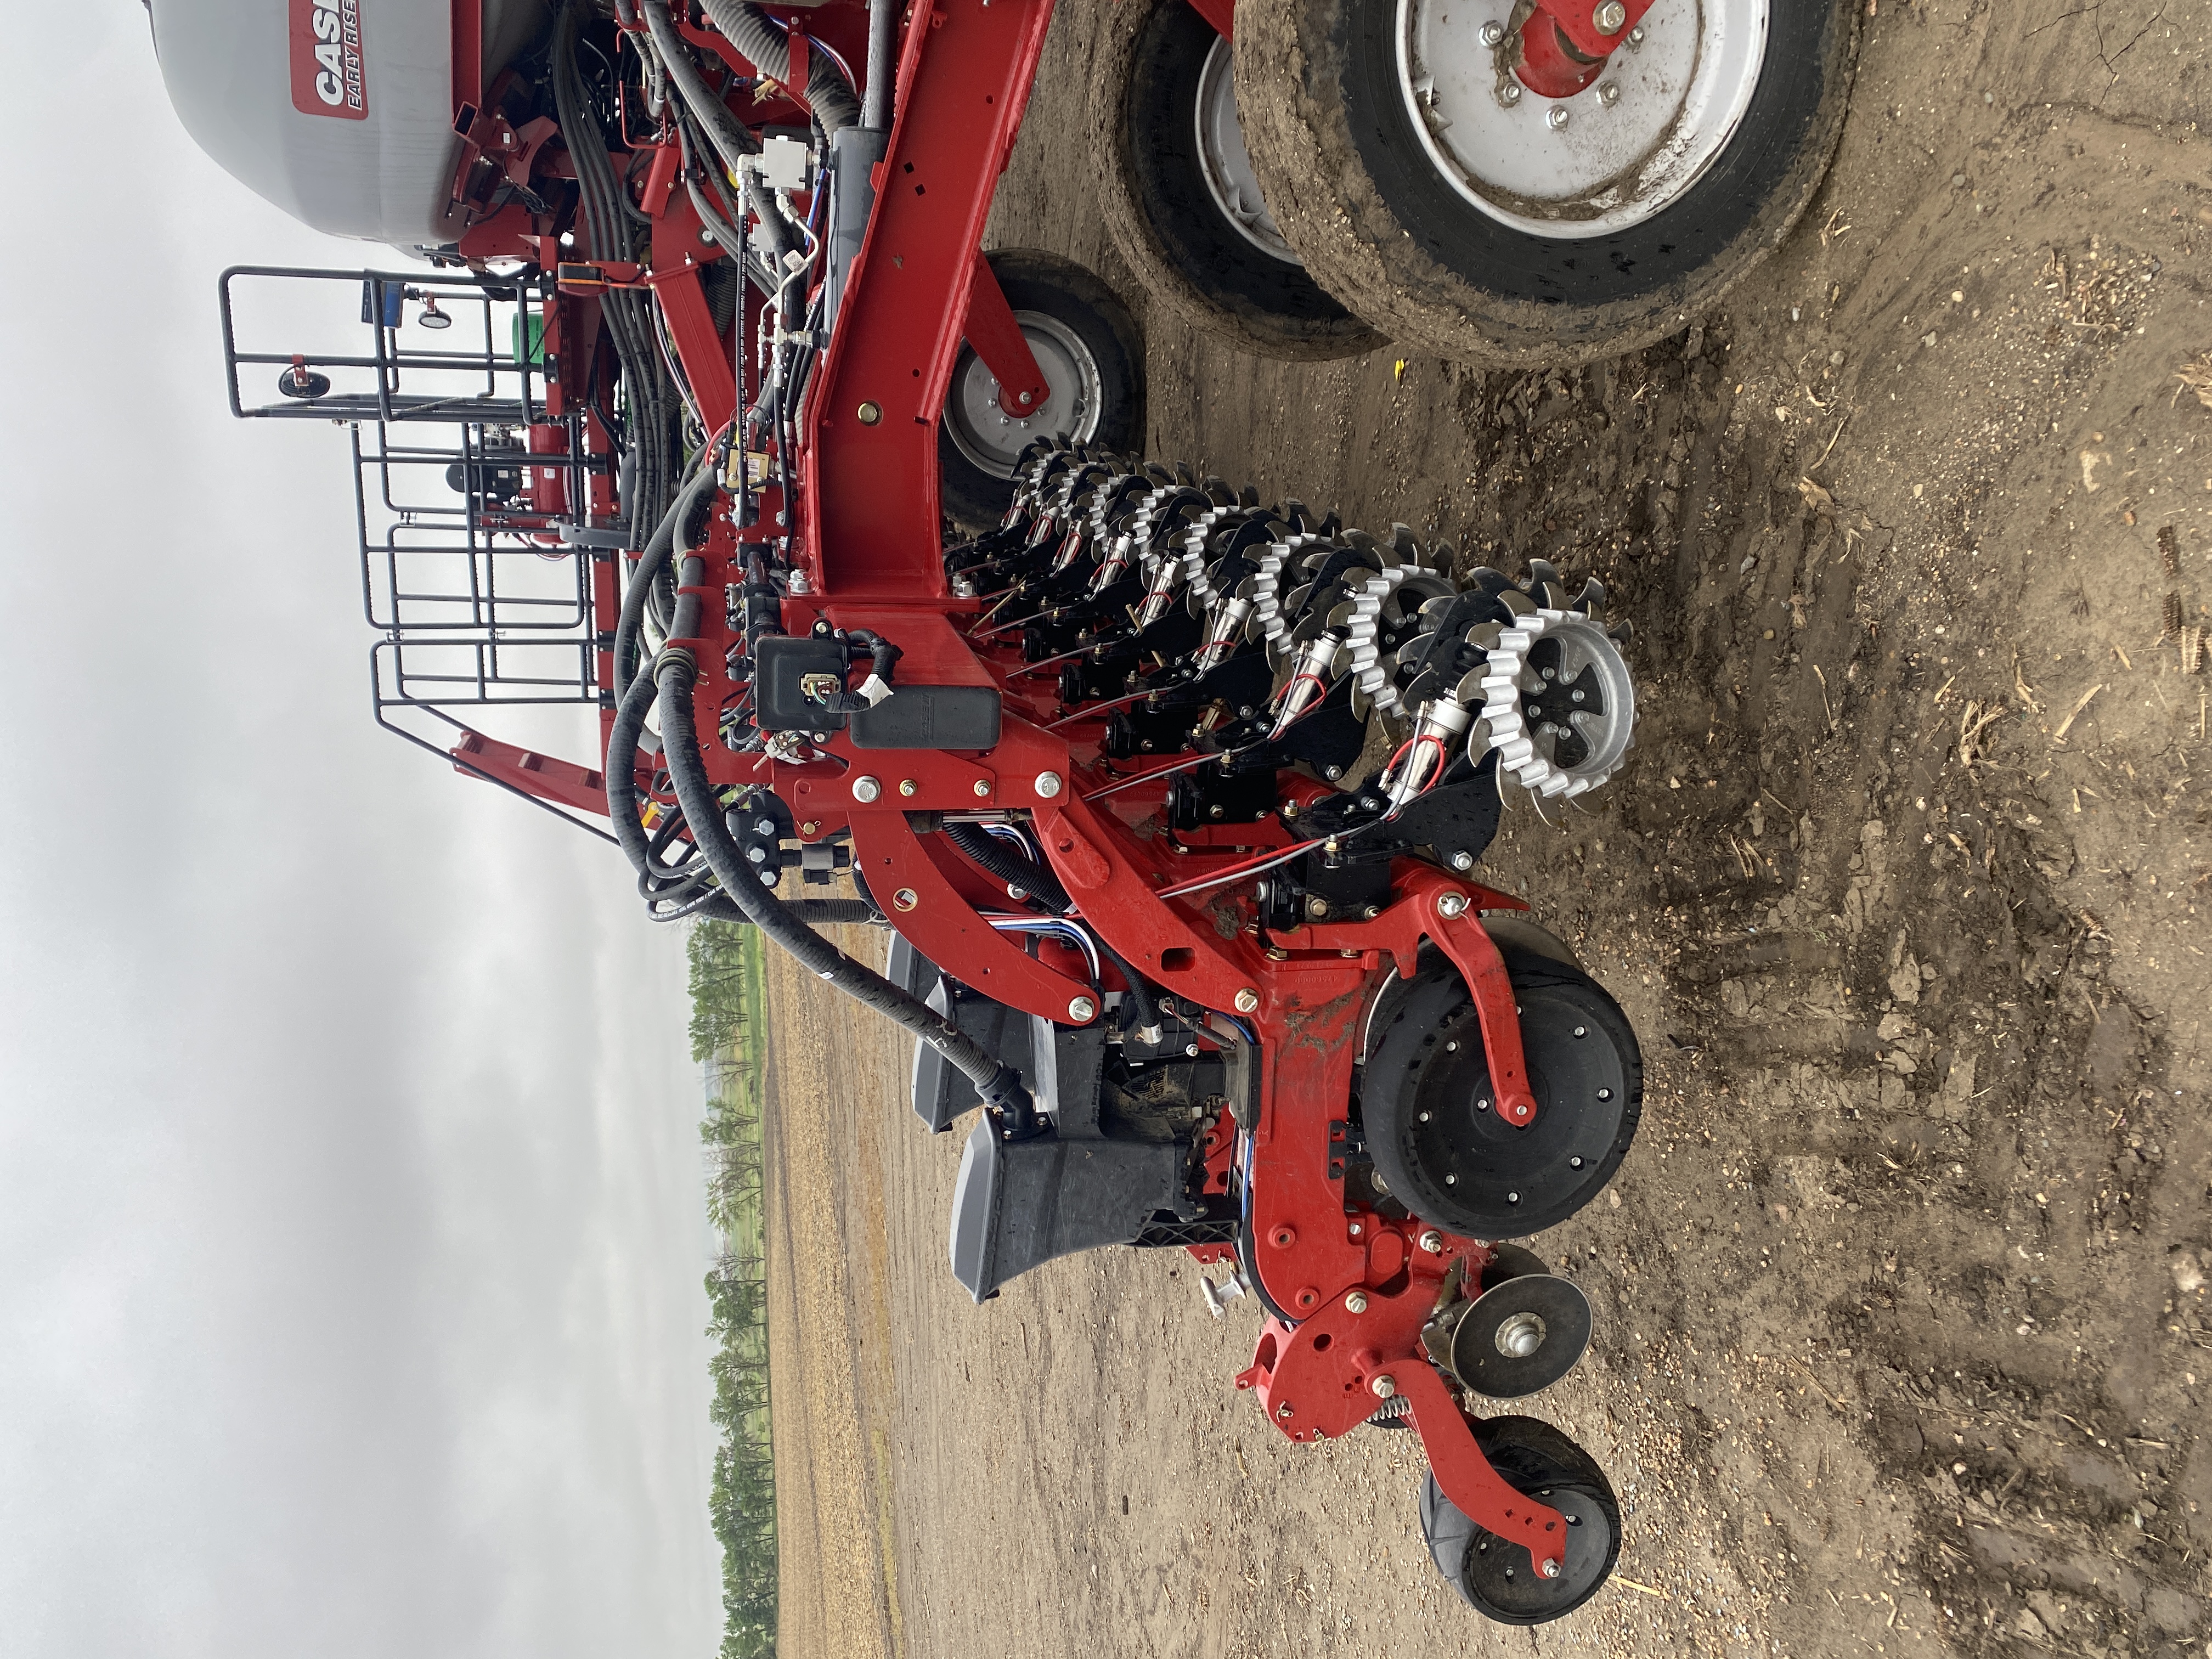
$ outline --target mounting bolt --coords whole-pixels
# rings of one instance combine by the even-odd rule
[[[1498,95],[1502,102],[1509,106],[1516,106],[1521,101],[1522,92],[1522,85],[1518,81],[1509,77],[1499,88]]]
[[[1626,23],[1626,8],[1621,0],[1602,0],[1593,11],[1592,21],[1597,30],[1603,34],[1611,35],[1618,33]]]
[[[1395,1396],[1398,1391],[1395,1378],[1388,1374],[1376,1376],[1370,1383],[1370,1391],[1377,1399],[1388,1400]]]
[[[1617,104],[1620,95],[1619,86],[1610,81],[1601,84],[1599,90],[1601,103],[1609,107]],[[1575,696],[1577,701],[1580,701],[1582,694],[1578,692]]]
[[[915,780],[907,779],[901,781],[898,786],[898,792],[902,797],[914,797],[918,792],[918,784]]]
[[[880,422],[883,415],[880,406],[873,401],[864,401],[858,407],[857,418],[863,426],[873,426]]]
[[[973,785],[973,793],[979,798],[988,798],[991,793],[992,787],[988,781],[978,778]]]
[[[1293,1407],[1291,1402],[1285,1401],[1277,1407],[1275,1414],[1280,1419],[1288,1419],[1293,1416]]]
[[[881,794],[880,781],[872,775],[863,775],[854,781],[850,791],[857,801],[865,804],[875,802]]]
[[[1554,1560],[1546,1559],[1540,1564],[1540,1573],[1547,1579],[1559,1577],[1561,1570],[1559,1564]]]
[[[1440,896],[1437,902],[1438,912],[1448,920],[1457,919],[1467,912],[1469,903],[1467,894],[1458,892],[1450,892]]]
[[[1048,799],[1055,798],[1060,792],[1063,786],[1061,778],[1057,773],[1048,770],[1038,775],[1034,783],[1034,791],[1039,798]]]
[[[1253,988],[1246,988],[1237,991],[1234,999],[1234,1006],[1237,1012],[1249,1015],[1258,1011],[1261,1000],[1258,993]]]
[[[1078,995],[1071,1000],[1067,1006],[1067,1012],[1070,1021],[1079,1024],[1087,1023],[1096,1016],[1097,1006],[1089,995]]]
[[[1452,854],[1449,862],[1454,871],[1464,872],[1472,869],[1475,860],[1472,854],[1463,849]]]
[[[1483,25],[1480,33],[1480,38],[1486,46],[1495,47],[1502,42],[1504,33],[1504,26],[1498,21],[1492,21]]]
[[[1329,913],[1329,907],[1327,900],[1320,896],[1310,896],[1306,903],[1307,915],[1315,919],[1326,919]]]
[[[809,820],[799,824],[799,832],[802,836],[811,837],[818,834],[822,827],[819,820]]]
[[[1420,1234],[1417,1241],[1420,1249],[1425,1252],[1432,1254],[1441,1253],[1443,1243],[1443,1235],[1436,1229],[1428,1229]]]
[[[1369,1298],[1364,1291],[1354,1291],[1346,1297],[1345,1305],[1347,1312],[1356,1315],[1364,1314],[1370,1304]]]
[[[1564,130],[1570,123],[1570,112],[1565,106],[1554,105],[1548,110],[1546,119],[1550,128],[1555,131]]]
[[[901,888],[894,893],[892,901],[895,908],[902,912],[913,911],[918,903],[918,896],[915,890],[909,888]]]

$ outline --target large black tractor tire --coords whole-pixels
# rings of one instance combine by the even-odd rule
[[[1729,78],[1688,126],[1666,126],[1667,101],[1682,94],[1662,73],[1664,55],[1684,46],[1655,16],[1650,40],[1613,54],[1605,79],[1565,101],[1522,92],[1466,9],[1449,30],[1449,0],[1241,0],[1237,14],[1237,77],[1250,161],[1283,234],[1321,285],[1395,342],[1466,361],[1523,369],[1581,363],[1634,349],[1679,331],[1715,305],[1778,244],[1802,214],[1821,181],[1846,113],[1856,48],[1857,0],[1771,0],[1763,52],[1729,58],[1691,44],[1696,63]],[[1692,158],[1668,172],[1650,159],[1683,133]],[[1623,125],[1628,118],[1650,122],[1652,148],[1632,149]],[[1723,15],[1732,0],[1707,0],[1692,15]],[[1566,150],[1570,135],[1589,146],[1586,161]],[[1493,0],[1498,22],[1516,10],[1508,0]]]
[[[1279,237],[1231,139],[1238,125],[1232,100],[1231,51],[1188,0],[1126,0],[1109,9],[1094,81],[1089,124],[1101,181],[1100,208],[1118,249],[1153,301],[1191,326],[1256,355],[1293,361],[1336,358],[1376,349],[1385,340],[1316,283]]]
[[[1000,250],[986,256],[1048,381],[1048,404],[1035,417],[1013,420],[996,406],[995,381],[964,341],[956,361],[939,431],[941,512],[958,528],[975,533],[997,526],[1013,498],[1015,463],[1030,443],[1042,437],[1060,436],[1115,451],[1141,449],[1145,429],[1142,338],[1127,306],[1095,275],[1072,261],[1035,250]]]
[[[1425,1477],[1419,1505],[1424,1538],[1438,1568],[1469,1606],[1500,1624],[1529,1626],[1556,1620],[1588,1601],[1610,1577],[1620,1554],[1621,1531],[1619,1504],[1606,1476],[1589,1454],[1563,1432],[1537,1419],[1503,1415],[1477,1422],[1473,1430],[1479,1447],[1506,1484],[1555,1508],[1570,1519],[1564,1571],[1556,1580],[1537,1577],[1524,1547],[1498,1537],[1475,1523],[1443,1495],[1432,1473]]]

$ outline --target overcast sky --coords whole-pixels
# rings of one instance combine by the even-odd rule
[[[641,920],[619,854],[410,750],[371,724],[343,434],[326,425],[234,422],[223,405],[213,285],[228,263],[386,263],[294,226],[206,162],[171,117],[137,3],[12,9],[0,325],[0,1649],[11,1656],[702,1656],[718,1638],[720,1560],[705,1519],[708,1465],[699,1079],[685,1053],[681,939]]]

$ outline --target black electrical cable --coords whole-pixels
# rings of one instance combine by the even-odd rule
[[[1030,859],[1014,847],[974,823],[956,823],[946,825],[945,833],[963,854],[998,879],[1031,895],[1054,915],[1067,916],[1076,908],[1054,872]],[[1156,1041],[1162,1020],[1148,985],[1128,962],[1093,930],[1099,949],[1126,981],[1139,1032],[1153,1034],[1146,1040]]]
[[[698,669],[688,651],[667,647],[655,662],[654,680],[659,688],[664,761],[698,844],[725,890],[768,937],[794,956],[805,968],[928,1042],[974,1082],[982,1100],[995,1111],[1002,1134],[1013,1138],[1034,1133],[1038,1126],[1034,1103],[1018,1073],[999,1060],[947,1019],[868,968],[854,962],[799,920],[780,899],[749,877],[746,865],[720,819],[698,744],[691,702]],[[679,635],[696,626],[698,595],[686,592],[678,604]],[[704,569],[701,561],[684,561],[684,586],[693,586]]]

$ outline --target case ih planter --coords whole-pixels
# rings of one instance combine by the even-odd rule
[[[1630,744],[1635,693],[1598,586],[1462,566],[1455,551],[1140,460],[1142,348],[1126,310],[1093,276],[1049,256],[978,248],[1042,46],[1049,0],[894,0],[760,8],[733,0],[290,0],[289,17],[239,21],[235,0],[153,0],[158,51],[185,125],[238,177],[312,225],[404,247],[411,271],[230,270],[221,293],[233,411],[350,427],[379,721],[620,847],[653,917],[744,921],[917,1036],[914,1105],[940,1132],[973,1108],[949,1233],[952,1271],[979,1302],[1044,1260],[1111,1243],[1187,1249],[1212,1267],[1207,1301],[1249,1293],[1265,1316],[1243,1387],[1294,1441],[1410,1426],[1429,1454],[1419,1514],[1438,1565],[1474,1607],[1510,1623],[1554,1619],[1597,1591],[1619,1553],[1619,1511],[1602,1472],[1556,1429],[1485,1408],[1557,1381],[1588,1344],[1589,1304],[1513,1239],[1559,1223],[1602,1190],[1635,1133],[1642,1068],[1628,1022],[1561,943],[1472,878],[1508,789],[1560,800],[1604,783]],[[1396,337],[1489,358],[1565,360],[1636,343],[1725,288],[1795,217],[1826,159],[1850,58],[1849,10],[1827,0],[1504,0],[1454,9],[1372,0],[1126,1],[1096,106],[1110,218],[1162,300],[1259,349],[1327,356]],[[886,921],[896,932],[886,976],[848,958],[813,926]],[[595,713],[600,750],[587,764],[547,753],[548,709]]]

